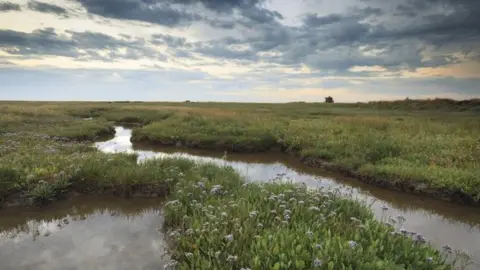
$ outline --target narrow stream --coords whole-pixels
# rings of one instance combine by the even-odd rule
[[[299,162],[296,158],[280,153],[245,154],[229,153],[226,159],[222,159],[223,153],[209,151],[172,148],[164,148],[134,147],[130,141],[132,130],[117,126],[115,139],[95,144],[99,149],[105,152],[136,152],[139,156],[139,161],[151,158],[172,157],[181,157],[197,161],[212,162],[230,165],[246,176],[250,181],[263,181],[272,179],[279,176],[290,179],[296,182],[302,182],[311,187],[339,188],[371,203],[373,212],[379,218],[402,216],[407,220],[403,223],[403,228],[422,234],[427,240],[440,249],[445,243],[455,248],[468,251],[475,262],[470,269],[480,269],[480,217],[480,209],[468,206],[464,206],[389,190],[368,185],[356,180],[346,178],[315,168],[309,167]],[[386,212],[382,212],[382,205],[389,208]]]

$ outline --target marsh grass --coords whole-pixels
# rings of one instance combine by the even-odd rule
[[[167,111],[161,111],[152,109],[148,110],[142,109],[120,109],[122,110],[117,109],[113,109],[106,112],[99,116],[109,121],[112,121],[116,123],[129,124],[136,124],[145,125],[151,123],[155,121],[160,121],[168,118],[173,115],[173,112]]]
[[[279,147],[297,155],[303,160],[315,160],[339,166],[364,178],[391,182],[393,186],[405,184],[425,194],[448,199],[456,193],[466,194],[466,201],[480,202],[480,118],[467,114],[455,117],[440,114],[404,115],[378,115],[371,114],[347,115],[353,111],[335,113],[339,108],[332,107],[332,114],[321,113],[312,118],[312,106],[309,111],[304,111],[307,115],[300,114],[289,117],[272,116],[271,111],[258,113],[247,113],[233,117],[223,117],[194,115],[172,117],[164,121],[154,123],[134,130],[133,141],[216,149],[231,151],[262,151]],[[356,107],[353,112],[360,109]]]
[[[249,119],[225,117],[209,117],[190,114],[186,116],[171,117],[163,121],[153,123],[144,127],[134,130],[132,134],[132,140],[140,142],[144,141],[156,143],[157,142],[166,145],[172,145],[179,144],[191,147],[220,149],[224,150],[246,152],[265,151],[273,147],[276,143],[275,139],[269,131],[264,128],[260,119]]]
[[[3,144],[1,150],[5,150],[0,157],[0,198],[5,197],[13,193],[20,193],[22,197],[34,203],[44,204],[62,197],[69,191],[109,193],[128,197],[136,194],[147,196],[164,196],[169,190],[169,181],[174,181],[177,175],[167,169],[172,163],[186,171],[193,163],[182,160],[157,160],[137,163],[137,156],[133,154],[117,154],[111,155],[98,152],[89,144],[72,141],[54,140],[47,135],[17,134],[13,136],[21,141],[8,140],[7,145]]]
[[[45,133],[50,136],[53,137],[63,138],[67,140],[88,141],[92,141],[100,137],[106,137],[114,135],[115,131],[113,125],[105,121],[99,120],[82,120],[72,119],[72,120],[59,123],[50,126],[44,129]]]
[[[170,263],[180,269],[418,269],[453,269],[452,265],[447,262],[447,256],[432,248],[417,237],[402,234],[394,228],[374,219],[372,213],[364,203],[341,197],[336,191],[316,190],[309,190],[302,186],[281,182],[274,182],[263,184],[246,184],[230,167],[195,166],[190,173],[179,179],[165,207],[165,227],[171,229],[166,233],[170,242],[170,254],[174,260]]]
[[[473,197],[477,202],[480,198],[480,145],[479,141],[480,123],[478,119],[458,119],[454,122],[445,120],[431,120],[419,118],[409,118],[405,121],[393,121],[387,117],[335,117],[318,120],[306,120],[292,121],[287,129],[280,134],[287,145],[300,150],[300,154],[304,157],[318,158],[342,165],[367,176],[382,178],[393,182],[402,181],[425,184],[425,189],[432,188],[444,188],[463,191]],[[478,125],[470,125],[474,122]]]
[[[98,117],[112,109],[111,108],[111,106],[103,105],[99,105],[85,104],[82,106],[69,106],[65,108],[64,107],[64,112],[69,115],[80,118],[94,118]]]
[[[93,146],[91,141],[103,135],[112,135],[114,131],[112,124],[100,119],[86,120],[76,119],[66,116],[67,120],[62,116],[51,118],[40,118],[34,122],[30,116],[22,116],[21,121],[17,122],[5,117],[0,118],[0,122],[7,126],[0,135],[0,202],[11,195],[23,201],[43,204],[60,198],[70,191],[97,192],[106,192],[126,196],[131,196],[139,193],[151,196],[159,196],[168,192],[168,186],[164,180],[170,175],[162,170],[169,161],[137,164],[137,156],[130,154],[122,154],[110,155],[98,152]]]
[[[298,156],[303,160],[314,160],[340,166],[361,177],[377,179],[389,182],[394,186],[405,184],[425,194],[443,193],[445,199],[461,194],[469,201],[480,202],[480,118],[477,113],[478,101],[455,102],[447,100],[417,101],[408,100],[401,102],[386,102],[350,104],[295,103],[279,104],[215,103],[143,103],[139,102],[105,103],[0,102],[0,134],[17,133],[44,134],[54,138],[73,140],[91,140],[102,135],[112,134],[113,130],[111,125],[115,122],[126,122],[144,126],[133,130],[133,140],[137,141],[232,151],[256,152],[279,147]],[[23,145],[35,146],[35,139],[16,139],[2,135],[1,140],[16,141]],[[9,154],[16,146],[5,142],[0,152]],[[81,120],[87,117],[93,117],[92,120]],[[27,149],[22,153],[30,153]],[[1,157],[8,161],[9,157]]]

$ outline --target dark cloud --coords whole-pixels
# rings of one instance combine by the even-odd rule
[[[275,52],[274,56],[264,56],[262,60],[285,65],[306,64],[315,69],[326,69],[344,72],[353,66],[383,66],[392,70],[440,66],[458,62],[458,58],[452,56],[452,52],[474,55],[480,46],[480,17],[476,15],[480,9],[480,1],[460,0],[395,1],[395,5],[389,8],[385,3],[375,0],[365,1],[371,6],[350,8],[346,12],[321,16],[311,12],[304,16],[302,27],[289,27],[279,24],[271,23],[266,26],[258,25],[255,30],[258,35],[237,39],[224,39],[215,43],[220,44],[240,44],[252,48],[254,53],[261,51]],[[435,53],[424,60],[423,51],[429,47],[438,50],[446,50],[450,53]],[[392,19],[392,10],[396,10],[396,20]],[[472,55],[469,59],[475,59]]]
[[[285,50],[287,45],[292,44],[295,38],[298,34],[290,28],[279,27],[275,24],[271,25],[265,26],[258,30],[257,34],[254,36],[248,37],[246,41],[254,50],[264,52],[274,50]]]
[[[277,19],[283,19],[282,15],[276,11],[271,11],[267,9],[254,6],[247,9],[242,9],[241,12],[244,17],[250,20],[255,23],[266,23],[271,22]]]
[[[215,28],[228,29],[233,29],[239,22],[232,18],[226,20],[217,18],[218,15],[232,14],[233,10],[239,10],[242,17],[242,23],[249,23],[250,26],[257,23],[266,23],[283,17],[280,13],[263,8],[258,5],[265,0],[74,0],[81,4],[89,13],[98,15],[109,18],[141,21],[170,27],[181,26],[188,26],[197,21],[202,21]],[[206,11],[213,11],[215,15],[207,16]]]
[[[55,33],[53,28],[34,30],[32,33],[27,33],[8,30],[0,30],[0,49],[1,49],[11,54],[18,55],[53,55],[73,57],[77,56],[75,45],[73,41],[60,36]]]
[[[264,0],[171,0],[169,1],[174,3],[191,4],[189,5],[200,3],[208,9],[223,13],[231,13],[233,9],[237,8],[238,9],[249,9],[254,7]]]
[[[134,20],[147,22],[166,26],[170,27],[182,25],[189,25],[191,22],[201,20],[202,17],[198,14],[190,13],[183,9],[175,8],[169,3],[150,0],[75,0],[78,2],[90,13],[110,18],[129,20]]]
[[[400,27],[377,27],[371,36],[385,40],[410,40],[414,39],[423,44],[432,46],[437,48],[448,47],[452,49],[456,47],[457,52],[468,53],[476,48],[480,48],[480,18],[477,13],[480,11],[480,1],[472,0],[432,0],[418,1],[406,0],[395,7],[397,17],[401,17],[402,23]]]
[[[165,60],[165,56],[148,47],[144,40],[140,39],[129,40],[123,39],[119,39],[100,33],[90,32],[88,31],[84,32],[66,31],[66,34],[60,35],[55,32],[53,28],[37,29],[31,33],[27,33],[8,30],[0,30],[0,49],[13,55],[26,56],[44,56],[46,55],[71,57],[77,60],[94,60],[113,61],[117,59],[137,59],[145,57],[152,59]],[[107,51],[107,56],[101,54],[99,51]],[[124,50],[124,53],[120,53],[119,50]]]
[[[351,9],[351,13],[355,16],[359,18],[365,18],[371,16],[379,16],[385,13],[381,8],[375,7],[366,7],[362,8],[355,8]]]
[[[348,20],[353,21],[360,21],[370,16],[379,16],[385,13],[381,8],[371,7],[367,7],[361,8],[355,7],[349,9],[347,13],[341,14],[336,13],[323,16],[320,16],[316,13],[308,13],[304,16],[303,20],[304,24],[308,27],[319,27],[330,24],[337,23]]]
[[[166,45],[169,47],[177,48],[184,47],[190,47],[190,45],[184,37],[179,37],[163,34],[153,34],[151,40],[152,44],[159,45]]]
[[[51,13],[59,15],[65,15],[69,12],[66,9],[59,6],[42,2],[36,1],[30,1],[28,4],[28,8],[35,11],[46,13]]]
[[[186,51],[176,51],[174,54],[175,57],[182,58],[193,58],[193,55],[190,53]]]
[[[217,19],[213,19],[205,18],[205,20],[208,24],[214,28],[231,29],[235,28],[236,24],[234,21],[224,21]]]
[[[309,27],[316,27],[337,22],[343,20],[343,16],[342,16],[338,14],[332,14],[325,16],[319,16],[315,13],[309,13],[305,16],[304,21],[305,25]]]
[[[412,6],[401,4],[399,4],[396,8],[394,15],[399,16],[411,17],[415,17],[417,14],[417,13],[416,9]]]
[[[15,11],[20,11],[21,9],[20,5],[10,2],[0,2],[0,12]]]

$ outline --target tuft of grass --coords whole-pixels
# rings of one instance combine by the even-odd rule
[[[155,121],[160,121],[168,118],[172,116],[174,112],[166,111],[138,109],[116,109],[104,113],[101,117],[109,121],[112,121],[116,123],[127,124],[136,124],[145,125],[151,123]]]
[[[87,106],[74,106],[73,108],[69,108],[65,109],[65,110],[67,114],[75,117],[84,118],[96,118],[109,111],[111,108],[107,106],[97,106],[93,105]]]
[[[28,187],[25,195],[34,203],[43,204],[54,200],[63,197],[66,193],[68,188],[71,184],[70,179],[67,178],[70,177],[66,175],[62,172],[58,175],[54,175],[49,183],[43,180],[35,181],[35,175],[31,175],[27,176],[27,183]]]
[[[46,134],[53,137],[58,137],[63,138],[68,140],[87,141],[87,140],[91,141],[96,139],[100,137],[112,136],[115,132],[114,126],[107,122],[99,120],[72,120],[67,122],[54,125],[50,127],[45,130]]]

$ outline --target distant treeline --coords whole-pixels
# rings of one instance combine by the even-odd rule
[[[471,111],[480,112],[480,99],[458,100],[446,99],[442,98],[430,99],[408,99],[403,100],[389,101],[373,101],[366,103],[356,103],[360,107],[372,107],[380,109],[390,109],[423,110],[436,110],[459,111]]]

